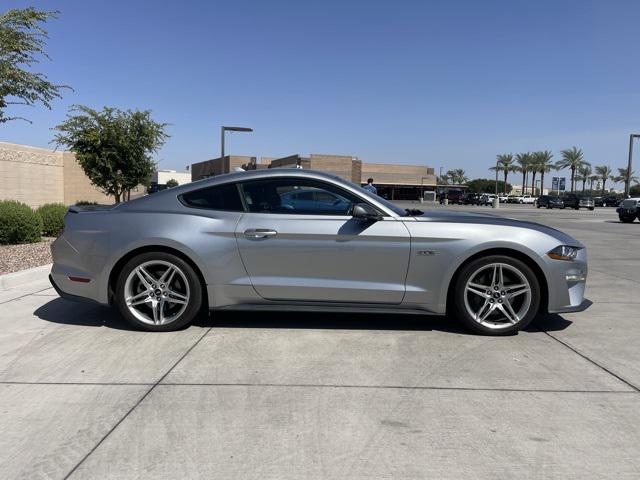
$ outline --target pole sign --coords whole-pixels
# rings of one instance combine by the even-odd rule
[[[566,189],[566,177],[552,177],[552,190],[558,191],[565,191]]]

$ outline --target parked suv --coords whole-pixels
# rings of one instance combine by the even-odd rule
[[[577,210],[580,208],[587,208],[590,210],[594,210],[595,206],[594,201],[591,197],[584,196],[580,196],[574,193],[569,193],[562,198],[565,207],[572,208]]]
[[[622,201],[620,205],[616,210],[619,216],[620,221],[624,223],[629,223],[633,222],[636,217],[640,220],[640,198],[630,198]]]
[[[548,209],[558,208],[563,209],[565,208],[564,202],[557,196],[542,195],[537,199],[536,204],[537,208],[544,207]]]
[[[479,205],[481,202],[480,197],[481,199],[480,194],[476,193],[465,193],[462,199],[462,203],[465,205]]]

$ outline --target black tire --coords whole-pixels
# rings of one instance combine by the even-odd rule
[[[165,252],[147,252],[136,256],[125,264],[118,276],[115,297],[115,301],[122,316],[135,328],[148,331],[170,331],[177,330],[189,324],[200,311],[202,307],[203,287],[194,269],[185,261],[179,257]],[[125,286],[126,280],[131,272],[140,265],[150,261],[162,261],[167,262],[179,268],[186,278],[189,289],[189,299],[186,308],[176,319],[167,324],[155,325],[146,323],[137,318],[130,312],[125,300]]]
[[[541,208],[541,205],[537,204],[536,206],[538,209]]]
[[[595,207],[589,207],[589,210],[592,211],[593,211]]]
[[[492,255],[476,259],[463,266],[459,272],[453,286],[454,290],[452,297],[452,307],[455,317],[461,321],[468,329],[477,334],[499,336],[513,334],[527,326],[536,316],[540,307],[541,297],[541,292],[538,280],[531,268],[519,259],[503,255]],[[527,280],[531,288],[531,302],[528,310],[519,322],[501,329],[493,329],[479,323],[469,313],[465,305],[465,287],[471,276],[481,267],[494,263],[503,263],[511,266],[518,270]]]
[[[626,216],[619,216],[619,220],[623,223],[633,223],[635,219],[634,217]]]

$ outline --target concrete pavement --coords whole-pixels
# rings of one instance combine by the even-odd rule
[[[43,279],[0,297],[0,476],[4,478],[364,478],[640,478],[640,313],[640,255],[640,224],[619,225],[612,208],[589,211],[543,211],[515,205],[495,211],[478,207],[447,207],[489,212],[542,222],[561,229],[581,240],[589,248],[590,268],[587,296],[595,303],[587,312],[546,317],[518,336],[498,338],[472,336],[445,319],[416,316],[329,314],[225,313],[178,332],[154,334],[131,331],[111,309],[62,301]]]

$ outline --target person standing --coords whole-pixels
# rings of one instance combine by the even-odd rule
[[[375,186],[373,184],[373,178],[368,178],[367,182],[368,183],[361,188],[363,188],[368,191],[372,193],[377,195],[377,190]]]

